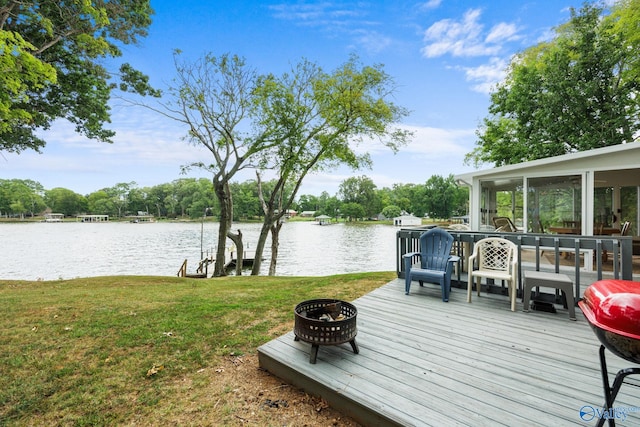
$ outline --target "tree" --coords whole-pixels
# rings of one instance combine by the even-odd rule
[[[385,218],[393,218],[398,217],[402,213],[402,209],[398,206],[393,205],[389,205],[384,208],[383,207],[382,214],[383,214]]]
[[[231,183],[230,186],[231,191],[234,196],[234,220],[253,218],[261,217],[261,207],[258,195],[258,183],[254,180],[248,180],[241,183]]]
[[[43,198],[44,191],[41,184],[32,180],[25,180],[14,179],[10,180],[0,180],[0,212],[18,214],[23,218],[25,213],[30,213],[32,217],[37,213],[43,211],[46,207]]]
[[[88,205],[85,197],[68,189],[58,187],[45,192],[45,199],[46,203],[53,212],[64,214],[66,216],[73,216],[87,211]]]
[[[425,213],[427,213],[430,217],[444,219],[450,218],[454,214],[465,214],[464,210],[459,210],[465,206],[465,202],[468,195],[468,190],[457,186],[454,179],[453,175],[449,175],[447,178],[437,175],[433,175],[426,182],[424,188],[424,196],[426,209]]]
[[[118,217],[122,217],[127,211],[128,200],[129,192],[136,186],[136,182],[131,182],[127,183],[119,183],[109,188],[105,188],[103,191],[107,193],[111,197],[111,202],[116,209]]]
[[[298,198],[297,211],[312,211],[314,212],[319,210],[320,204],[319,197],[314,195],[302,195]]]
[[[115,216],[118,212],[113,200],[112,196],[108,194],[105,190],[99,190],[89,194],[86,198],[87,200],[88,212],[92,214],[109,215]]]
[[[153,209],[154,214],[158,217],[167,216],[168,212],[167,206],[165,204],[165,200],[171,195],[172,191],[172,186],[169,182],[164,184],[158,185],[151,187],[147,193],[147,201],[149,209]]]
[[[114,133],[103,126],[111,121],[108,102],[112,90],[116,88],[141,94],[159,95],[147,85],[147,77],[125,63],[120,69],[121,81],[119,85],[109,83],[111,75],[102,64],[102,58],[122,56],[118,45],[136,43],[139,37],[145,37],[153,13],[148,0],[71,0],[59,1],[37,0],[5,0],[0,5],[0,117],[0,150],[19,152],[28,149],[38,150],[46,144],[38,130],[47,130],[53,121],[60,118],[67,119],[76,126],[76,130],[89,138],[110,142]]]
[[[620,70],[620,76],[622,81],[629,82],[638,82],[640,79],[640,31],[638,31],[638,24],[640,21],[640,0],[619,0],[613,5],[611,14],[604,18],[610,26],[606,27],[606,31],[620,43],[619,47],[626,50],[625,55],[626,61],[624,65]],[[636,96],[636,101],[640,101]]]
[[[233,199],[230,187],[231,180],[237,172],[249,166],[254,154],[277,144],[272,137],[271,130],[258,126],[259,117],[255,116],[253,97],[257,88],[258,76],[255,70],[247,66],[244,59],[227,54],[218,57],[208,54],[193,63],[179,62],[180,51],[175,51],[174,60],[177,74],[169,90],[172,100],[158,108],[147,106],[169,118],[185,125],[188,130],[187,138],[189,142],[206,148],[212,155],[212,162],[196,162],[184,168],[197,167],[211,172],[214,191],[219,207],[219,225],[215,263],[213,276],[225,275],[225,257],[226,239],[230,238],[236,246],[238,260],[236,273],[241,275],[242,261],[244,249],[240,230],[236,233],[232,233],[233,209]],[[257,128],[262,129],[254,134],[250,131]]]
[[[346,202],[341,205],[341,214],[345,217],[350,221],[353,221],[364,218],[366,214],[365,210],[362,205],[356,202]]]
[[[373,217],[382,211],[381,201],[377,193],[375,183],[369,178],[365,176],[353,177],[348,178],[341,183],[339,187],[339,194],[343,203],[356,203],[363,207],[366,218],[367,217]]]
[[[326,73],[317,65],[305,60],[297,64],[291,71],[280,77],[269,75],[260,79],[255,98],[256,112],[261,128],[260,133],[268,135],[276,142],[273,146],[258,153],[260,169],[270,169],[276,172],[276,185],[268,195],[260,191],[264,215],[264,221],[256,248],[252,274],[259,274],[262,252],[269,233],[272,239],[269,275],[275,274],[278,249],[278,235],[283,223],[282,218],[292,207],[302,182],[309,172],[344,164],[356,169],[370,165],[371,161],[367,154],[359,155],[352,146],[378,140],[394,151],[407,140],[411,133],[394,127],[396,123],[407,114],[406,110],[392,103],[388,98],[394,91],[393,82],[380,66],[363,66],[357,57],[353,56],[332,73]],[[380,209],[367,204],[369,211]]]
[[[207,215],[205,212],[209,211],[214,205],[215,196],[210,182],[207,179],[201,178],[195,181],[194,192],[189,197],[189,202],[187,207],[187,211],[191,219],[200,218]]]
[[[389,204],[397,206],[403,210],[407,212],[411,212],[415,213],[418,212],[413,205],[412,201],[414,197],[416,186],[415,184],[393,184],[392,188],[389,192],[390,196],[388,203],[384,204],[385,206]]]
[[[515,56],[511,63],[507,77],[492,94],[489,115],[477,133],[479,138],[476,149],[467,155],[466,161],[476,163],[488,162],[499,166],[633,141],[640,127],[638,119],[639,105],[637,73],[639,68],[638,52],[637,20],[632,21],[640,4],[640,0],[629,0],[620,4],[613,15],[603,18],[603,8],[588,3],[578,12],[572,8],[570,21],[557,28],[555,39],[534,46]]]

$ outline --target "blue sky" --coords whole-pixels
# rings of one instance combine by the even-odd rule
[[[299,194],[336,193],[341,182],[351,176],[367,175],[380,188],[399,183],[423,183],[434,174],[445,176],[471,171],[463,162],[465,154],[472,150],[476,141],[475,130],[487,114],[490,88],[504,76],[504,70],[513,54],[550,37],[552,28],[568,21],[570,6],[580,8],[582,0],[481,1],[409,0],[367,1],[241,1],[151,0],[156,13],[148,36],[137,46],[126,46],[122,59],[148,74],[156,87],[165,88],[174,75],[172,50],[181,48],[184,57],[194,60],[208,52],[218,55],[226,53],[238,54],[261,73],[282,73],[305,57],[329,71],[344,63],[353,52],[366,64],[381,63],[398,85],[393,101],[412,112],[400,125],[416,132],[412,142],[395,155],[381,146],[358,147],[371,153],[374,168],[357,171],[339,169],[307,177]],[[181,140],[186,131],[175,123],[141,108],[126,106],[114,100],[111,128],[117,132],[114,144],[99,143],[75,134],[71,125],[59,122],[43,136],[49,142],[43,152],[0,153],[0,179],[34,179],[47,189],[65,187],[84,195],[123,182],[136,182],[139,187],[152,186],[184,177],[210,177],[205,172],[193,171],[181,176],[180,166],[196,161],[208,161],[210,154]],[[236,181],[255,178],[252,172],[238,177]]]

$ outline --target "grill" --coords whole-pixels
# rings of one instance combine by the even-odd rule
[[[625,378],[629,375],[640,374],[640,368],[636,367],[622,369],[616,374],[613,386],[610,385],[605,356],[605,348],[621,358],[633,363],[640,364],[640,282],[621,280],[601,280],[592,284],[586,289],[583,300],[578,303],[595,334],[601,343],[599,353],[605,398],[604,413],[610,413],[613,409],[613,404]],[[615,426],[615,421],[612,416],[609,420],[609,426]],[[599,419],[598,426],[602,426],[605,421],[604,417]]]
[[[349,342],[354,353],[358,354],[359,350],[355,340],[357,329],[356,325],[357,311],[355,306],[347,302],[334,299],[316,299],[302,302],[296,306],[294,311],[295,317],[294,327],[295,341],[302,341],[312,344],[310,355],[310,363],[316,364],[318,350],[320,345],[337,345]]]

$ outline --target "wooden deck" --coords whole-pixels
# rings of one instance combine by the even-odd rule
[[[482,294],[478,299],[474,292],[472,305],[466,302],[466,290],[452,289],[450,303],[442,303],[440,289],[429,284],[422,288],[414,283],[410,296],[404,295],[404,282],[398,279],[356,300],[359,354],[354,354],[348,344],[320,347],[316,365],[309,363],[310,344],[294,341],[293,331],[258,348],[260,365],[271,373],[311,394],[324,397],[330,405],[364,425],[441,426],[560,426],[595,425],[597,420],[582,420],[580,413],[582,407],[600,409],[604,401],[598,353],[600,344],[581,312],[577,308],[577,321],[569,321],[567,310],[557,305],[558,313],[523,312],[520,299],[517,312],[511,312],[506,296]],[[628,382],[623,385],[614,406],[627,413],[627,420],[616,419],[618,426],[640,425],[640,393],[637,378],[628,377]],[[606,351],[611,379],[619,369],[631,367],[631,363]]]

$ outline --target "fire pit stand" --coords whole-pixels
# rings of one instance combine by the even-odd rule
[[[360,352],[355,339],[357,332],[356,322],[357,308],[348,302],[332,299],[316,299],[302,302],[296,306],[294,311],[295,317],[294,329],[295,341],[302,341],[312,344],[310,356],[310,363],[315,365],[318,351],[320,345],[337,345],[349,342],[355,355]]]

